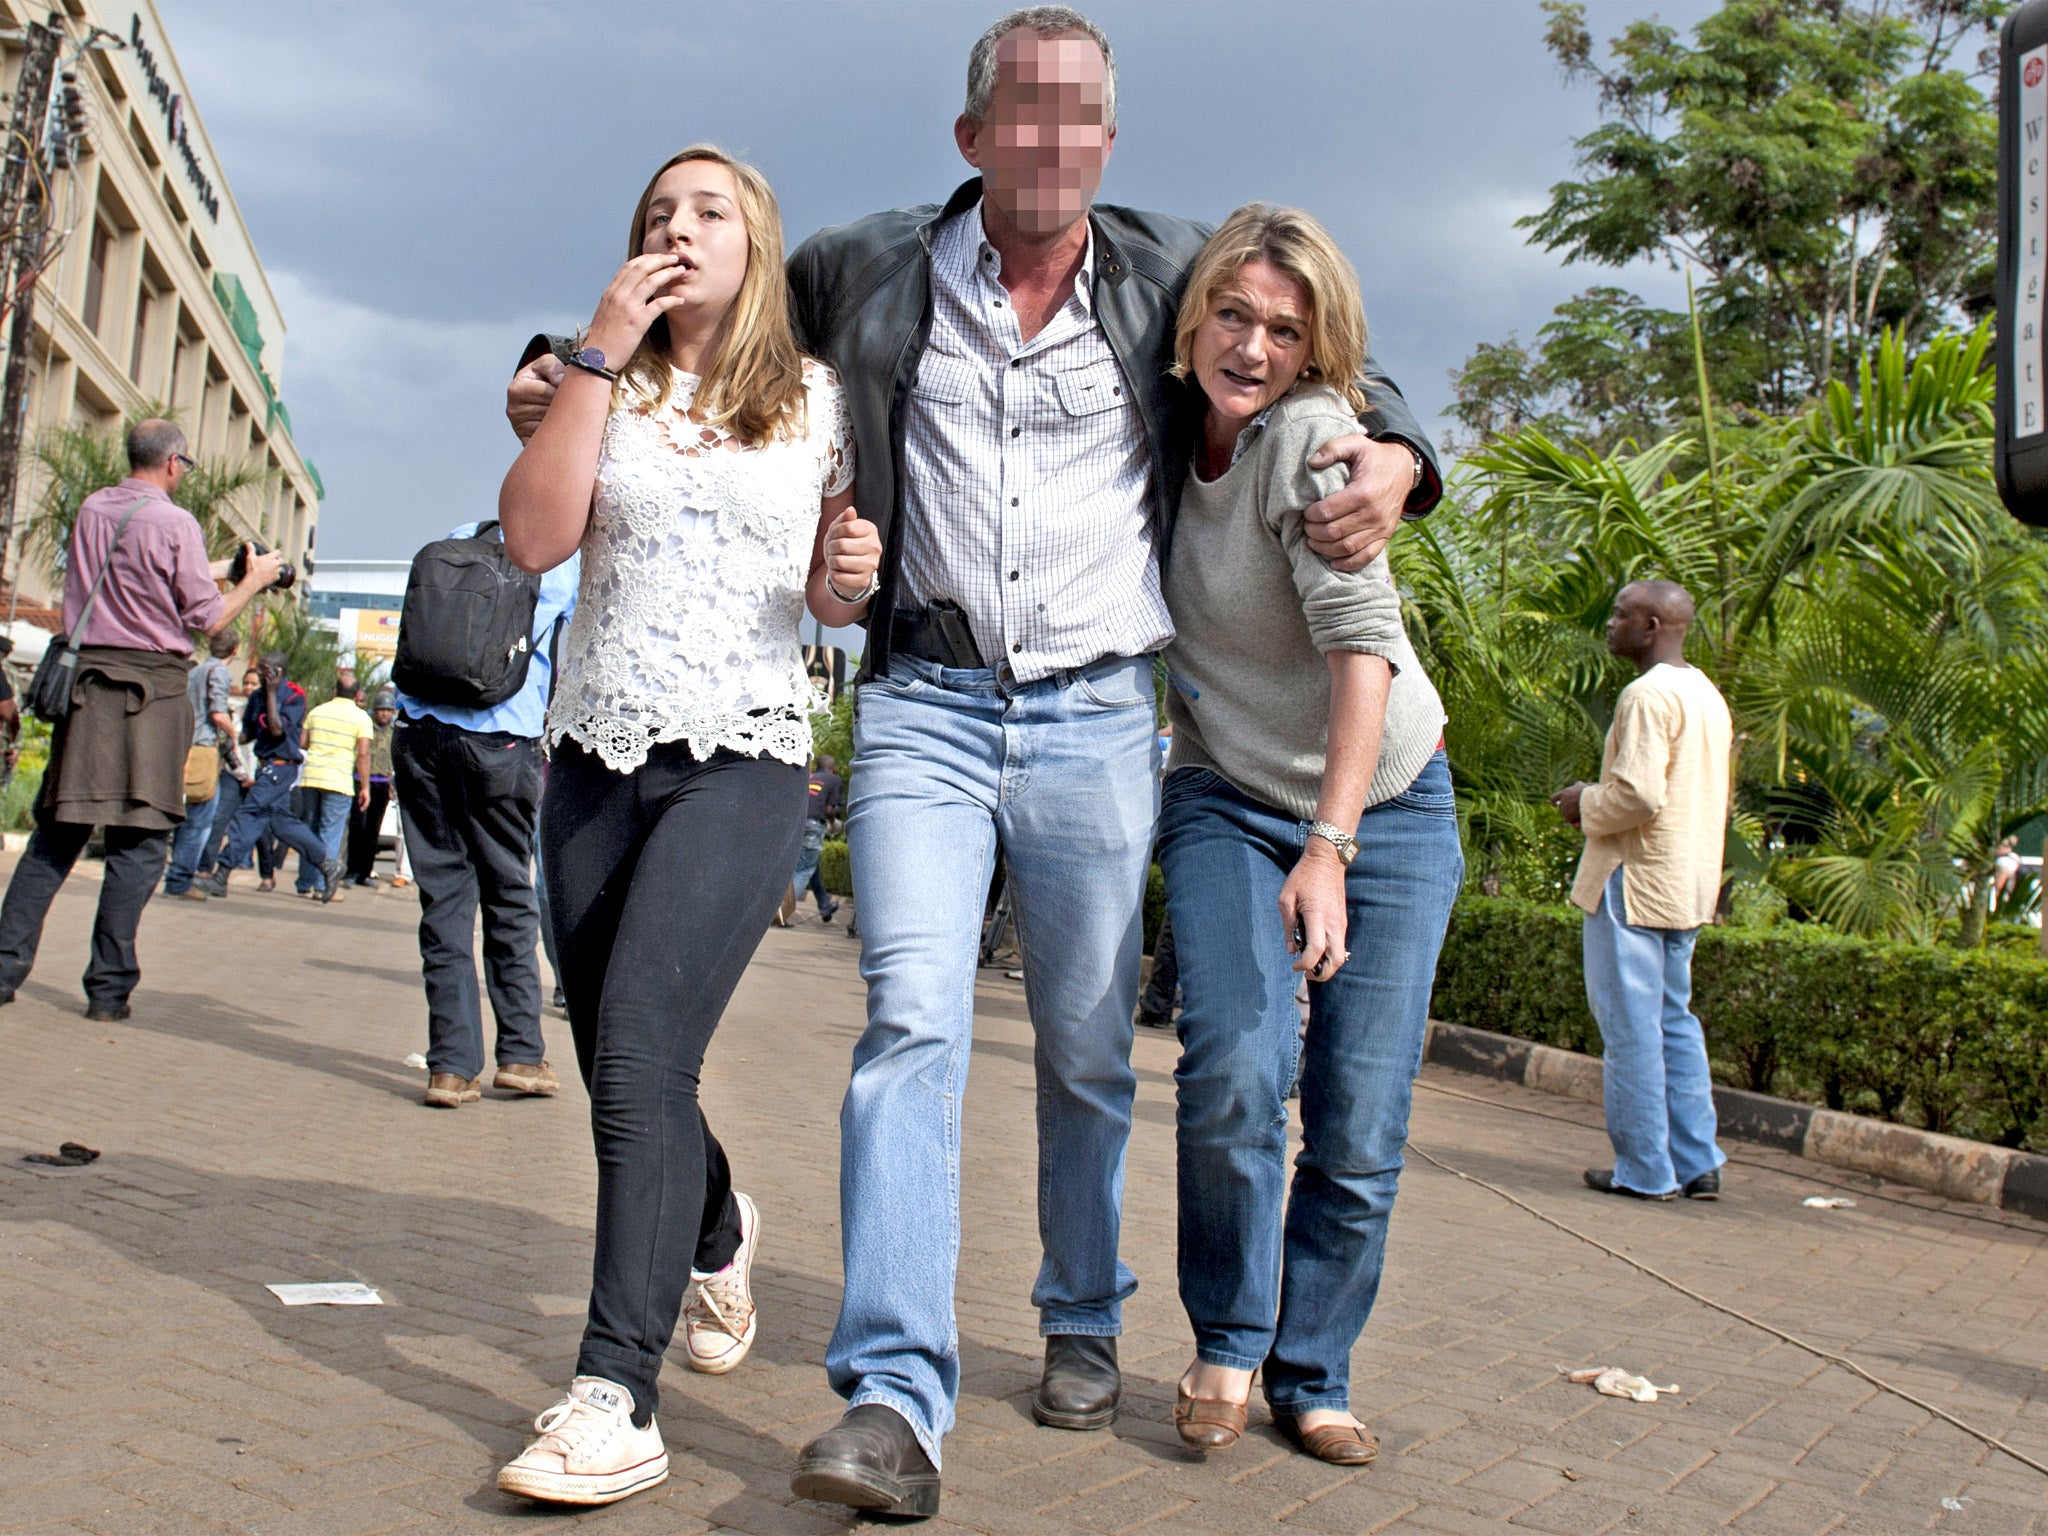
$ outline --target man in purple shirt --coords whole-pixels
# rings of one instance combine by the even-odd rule
[[[165,868],[171,831],[184,817],[183,770],[195,726],[186,686],[194,630],[210,635],[225,628],[281,572],[281,557],[248,549],[246,574],[224,597],[216,583],[227,578],[231,561],[209,562],[198,522],[171,499],[191,460],[183,432],[171,422],[152,418],[132,426],[125,441],[131,476],[86,498],[77,516],[68,551],[63,614],[66,634],[81,646],[70,714],[55,728],[49,762],[34,812],[35,829],[0,905],[0,1003],[10,1002],[32,966],[50,904],[97,825],[105,828],[105,870],[84,986],[89,1020],[128,1018],[128,997],[140,978],[134,941],[141,913]],[[85,602],[105,570],[89,616]]]

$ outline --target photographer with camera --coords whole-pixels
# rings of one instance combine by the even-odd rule
[[[56,725],[29,844],[17,864],[0,911],[0,1003],[10,1002],[32,966],[49,906],[97,824],[106,830],[104,874],[85,985],[90,1020],[124,1019],[140,973],[134,944],[139,918],[166,866],[171,831],[185,818],[185,765],[195,726],[187,689],[194,630],[212,635],[228,627],[253,598],[277,579],[284,565],[278,555],[244,550],[238,558],[242,574],[225,596],[217,586],[235,562],[209,563],[200,526],[172,497],[192,462],[184,433],[172,422],[154,418],[135,423],[126,436],[130,476],[85,498],[69,542],[63,609],[65,633],[80,649],[66,714]]]
[[[263,590],[289,590],[295,585],[298,575],[295,565],[282,559],[260,541],[249,541],[227,562],[223,578],[237,585],[248,575],[251,561],[260,558],[276,559],[276,573],[265,585]]]

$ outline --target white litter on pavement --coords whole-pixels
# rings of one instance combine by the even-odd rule
[[[1973,1501],[1968,1497],[1957,1498],[1945,1496],[1940,1501],[1941,1506],[1946,1510],[1960,1512],[1965,1506]]]
[[[428,1066],[428,1062],[422,1054],[415,1052],[405,1057],[402,1062],[404,1066],[418,1070],[425,1070]]]
[[[1660,1388],[1643,1377],[1628,1372],[1619,1367],[1590,1367],[1568,1372],[1568,1380],[1576,1384],[1591,1384],[1600,1394],[1624,1398],[1642,1403],[1655,1403],[1661,1395],[1676,1395],[1681,1390],[1676,1384]]]
[[[265,1286],[286,1306],[328,1305],[342,1306],[375,1306],[384,1304],[384,1299],[376,1289],[358,1282],[320,1282],[322,1283],[274,1284]]]
[[[1804,1207],[1819,1209],[1833,1209],[1854,1208],[1857,1202],[1852,1199],[1840,1197],[1808,1196],[1801,1202]]]

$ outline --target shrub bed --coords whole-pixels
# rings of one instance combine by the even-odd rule
[[[850,866],[847,845],[844,840],[829,839],[821,846],[819,870],[827,890],[835,896],[851,895]]]
[[[1702,930],[1694,962],[1694,1011],[1702,1018],[1717,1079],[1731,1085],[2011,1147],[2048,1152],[2048,962],[2027,953],[1962,951],[1857,939],[1803,924],[1756,929],[1713,927]],[[1436,1018],[1593,1054],[1602,1048],[1585,1000],[1580,955],[1580,915],[1575,908],[1467,895],[1453,912],[1431,1005]]]

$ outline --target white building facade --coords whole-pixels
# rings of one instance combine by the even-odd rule
[[[293,443],[290,417],[281,397],[285,323],[153,1],[58,0],[54,6],[0,0],[0,26],[18,28],[57,12],[67,20],[63,67],[84,105],[89,140],[71,164],[50,175],[53,222],[65,243],[37,282],[30,381],[15,518],[17,531],[33,516],[45,477],[34,455],[38,433],[75,423],[117,432],[124,418],[146,402],[164,402],[184,427],[197,457],[240,463],[265,477],[239,497],[230,515],[243,533],[280,549],[303,570],[313,554],[322,487],[315,469]],[[54,573],[20,562],[18,543],[8,551],[7,578],[19,581],[22,602],[49,598]],[[11,93],[24,55],[21,42],[0,42],[0,76]],[[96,26],[122,45],[77,50]]]

